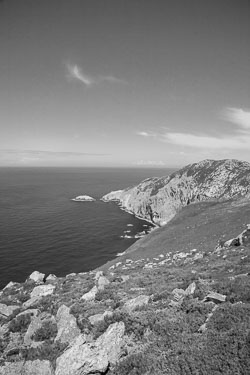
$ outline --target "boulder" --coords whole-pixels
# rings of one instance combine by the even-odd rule
[[[149,300],[150,297],[146,295],[140,295],[136,297],[127,301],[124,305],[123,308],[125,310],[129,313],[130,313],[136,309],[136,308],[141,307],[148,304]]]
[[[103,276],[103,271],[97,271],[94,278],[96,281],[102,276]]]
[[[194,294],[196,287],[196,283],[194,282],[190,284],[185,290],[185,295],[188,296]]]
[[[37,286],[32,290],[31,295],[30,293],[31,298],[37,297],[41,297],[46,296],[52,294],[53,294],[55,287],[54,285],[49,284],[47,285],[43,285]]]
[[[214,292],[210,292],[203,300],[202,302],[213,301],[211,302],[217,303],[221,303],[226,301],[226,295],[225,295],[218,293]]]
[[[71,345],[71,347],[64,352],[56,361],[56,370],[55,375],[86,375],[92,373],[105,373],[110,364],[115,364],[120,357],[125,327],[123,321],[110,325],[106,332],[102,335],[93,343],[87,343],[86,340],[85,335],[79,335]]]
[[[20,284],[19,283],[10,281],[3,289],[4,290],[11,288],[14,286],[19,286]]]
[[[121,275],[122,283],[123,283],[129,280],[130,276],[128,275]]]
[[[54,373],[52,366],[48,360],[38,360],[38,359],[34,361],[28,361],[24,362],[24,361],[17,362],[11,363],[13,362],[6,362],[4,366],[0,367],[0,375],[35,375],[53,375]]]
[[[98,289],[95,285],[90,291],[84,294],[81,298],[83,300],[87,301],[91,301],[95,299],[96,294],[98,290]]]
[[[113,316],[113,312],[111,311],[106,311],[102,314],[97,314],[93,315],[88,318],[91,324],[94,325],[99,323],[105,319],[105,317],[111,317]]]
[[[37,309],[28,309],[26,310],[21,312],[15,317],[18,318],[19,316],[26,315],[30,315],[34,317],[35,317],[41,312]]]
[[[29,279],[33,280],[35,282],[44,282],[45,274],[41,273],[37,271],[34,271],[29,277]]]
[[[77,325],[76,318],[71,314],[70,313],[70,308],[64,305],[63,305],[58,309],[56,317],[58,332],[55,341],[59,341],[63,343],[69,343],[73,341],[76,337],[80,335],[81,332]]]
[[[58,279],[57,278],[56,275],[52,274],[51,274],[46,277],[46,282],[50,281],[54,281]]]
[[[105,286],[106,286],[111,283],[110,282],[105,276],[100,276],[98,279],[97,284],[98,290],[104,290]]]
[[[7,317],[11,316],[13,313],[19,309],[19,306],[13,305],[8,306],[8,305],[0,303],[0,316],[3,315],[1,316]]]

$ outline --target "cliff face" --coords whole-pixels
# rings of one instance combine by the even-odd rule
[[[141,218],[148,220],[161,226],[170,221],[181,208],[195,202],[203,201],[215,198],[223,198],[227,199],[239,196],[250,196],[250,163],[230,159],[226,160],[205,160],[198,163],[190,164],[167,177],[155,178],[149,178],[141,182],[139,185],[122,190],[112,192],[102,197],[102,201],[117,201],[121,207]]]

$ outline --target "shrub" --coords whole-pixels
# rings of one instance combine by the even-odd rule
[[[41,341],[48,340],[55,337],[57,333],[57,325],[51,321],[47,321],[43,323],[42,327],[41,327],[36,331],[32,337],[33,340],[36,341]]]
[[[36,348],[22,348],[20,352],[21,355],[24,360],[30,360],[32,361],[38,359],[43,360],[47,360],[51,361],[54,368],[56,367],[56,360],[61,354],[67,346],[67,344],[57,341],[53,343],[52,344],[50,340],[46,340],[44,343]]]
[[[9,324],[9,330],[12,332],[26,332],[29,325],[31,321],[31,315],[29,314],[24,314],[19,316],[18,316],[12,320]]]

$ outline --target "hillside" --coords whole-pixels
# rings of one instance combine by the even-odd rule
[[[215,198],[223,198],[223,199],[250,194],[250,163],[229,159],[227,160],[205,160],[198,163],[191,164],[173,173],[169,176],[158,178],[148,178],[136,186],[122,190],[112,192],[107,194],[102,198],[104,202],[114,201],[118,202],[121,207],[141,218],[152,222],[161,226],[170,221],[180,209],[192,203],[209,200]]]
[[[135,243],[121,256],[91,272],[68,275],[60,278],[35,272],[23,283],[9,283],[0,294],[0,375],[40,375],[78,375],[97,374],[120,375],[190,375],[249,374],[250,360],[250,204],[247,187],[242,181],[248,181],[247,163],[243,163],[241,174],[242,187],[237,188],[237,182],[232,178],[232,186],[228,186],[223,196],[187,205],[163,227],[157,228],[151,233]],[[225,194],[230,191],[230,197]],[[230,166],[237,163],[233,161]]]

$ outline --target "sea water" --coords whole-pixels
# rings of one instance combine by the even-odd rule
[[[164,176],[170,173],[169,169],[135,169],[97,168],[0,168],[0,288],[4,287],[9,281],[23,282],[33,271],[37,270],[46,274],[52,273],[61,276],[74,272],[84,272],[95,268],[114,258],[117,254],[122,252],[136,241],[136,235],[147,228],[148,223],[138,219],[122,210],[113,202],[105,203],[99,200],[103,195],[111,191],[135,185],[145,178],[156,176]],[[97,200],[93,202],[77,202],[70,200],[79,195],[89,195]]]

